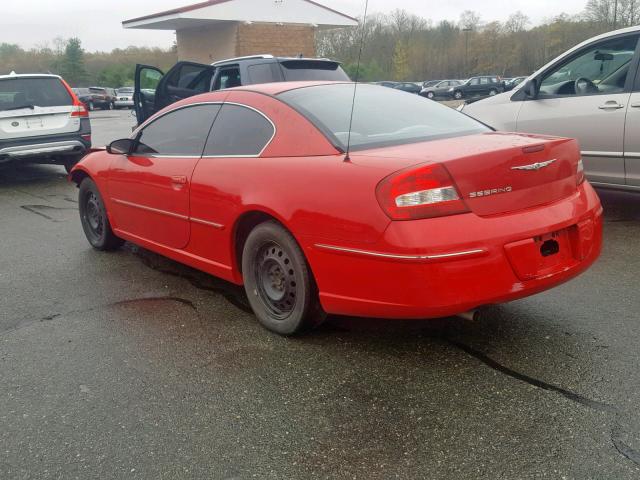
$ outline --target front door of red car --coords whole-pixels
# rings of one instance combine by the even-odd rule
[[[209,131],[220,108],[218,104],[198,104],[170,111],[143,128],[137,137],[137,142],[133,152],[128,155],[118,155],[111,164],[108,183],[108,194],[111,200],[113,221],[116,230],[164,246],[177,249],[186,248],[190,238],[190,186],[192,173],[201,157]]]

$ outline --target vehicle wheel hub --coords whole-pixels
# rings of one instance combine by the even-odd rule
[[[256,277],[259,295],[273,315],[280,318],[284,318],[290,314],[295,305],[297,293],[296,289],[295,272],[291,261],[285,251],[278,244],[270,243],[260,249],[256,265]]]
[[[92,192],[88,196],[86,201],[85,218],[88,225],[95,234],[101,235],[103,230],[103,220],[99,202],[96,196]]]

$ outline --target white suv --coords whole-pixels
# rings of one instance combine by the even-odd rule
[[[0,76],[0,164],[13,161],[20,161],[40,163],[54,163],[62,165],[69,171],[79,160],[91,146],[91,130],[88,112],[64,80],[60,76],[39,74],[19,75],[13,74]]]
[[[590,182],[597,186],[636,191],[640,191],[640,25],[612,32],[592,38],[571,49],[537,71],[513,91],[463,106],[462,111],[499,130],[535,133],[577,138],[581,147],[585,171]]]

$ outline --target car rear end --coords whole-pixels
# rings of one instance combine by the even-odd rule
[[[133,108],[134,104],[133,99],[134,88],[123,88],[117,90],[115,100],[114,102],[115,108]]]
[[[463,139],[472,147],[460,148],[450,140],[414,145],[414,154],[378,150],[361,156],[353,154],[352,163],[370,166],[413,163],[420,158],[426,162],[405,167],[384,178],[376,188],[377,201],[391,220],[383,236],[375,244],[346,246],[351,251],[327,250],[319,253],[320,277],[330,273],[341,280],[324,292],[325,309],[356,315],[371,315],[387,317],[426,318],[449,316],[488,305],[506,302],[541,292],[569,280],[587,269],[599,257],[602,240],[602,209],[595,191],[584,179],[577,143],[573,140],[502,134],[486,134]],[[426,160],[434,150],[447,153],[437,160]],[[363,278],[376,279],[363,283]]]
[[[10,75],[0,77],[0,163],[15,161],[22,162],[53,163],[64,165],[69,168],[80,159],[91,146],[91,129],[87,110],[64,80],[55,75]]]
[[[448,107],[422,99],[416,100],[390,90],[366,85],[358,86],[352,124],[349,118],[349,99],[354,96],[353,86],[332,85],[287,91],[279,96],[305,114],[343,150],[350,140],[349,174],[356,175],[358,167],[377,172],[375,183],[364,187],[369,192],[353,191],[353,195],[371,195],[372,209],[384,212],[389,222],[379,238],[367,241],[346,240],[327,232],[306,249],[320,292],[323,307],[330,313],[392,318],[434,318],[457,314],[487,305],[511,301],[555,287],[586,270],[600,255],[602,239],[602,206],[592,187],[585,180],[579,149],[576,140],[535,135],[498,133]]]

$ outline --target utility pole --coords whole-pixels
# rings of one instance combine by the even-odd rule
[[[613,25],[613,29],[615,30],[617,26],[617,22],[618,4],[618,0],[614,0],[614,10]]]

